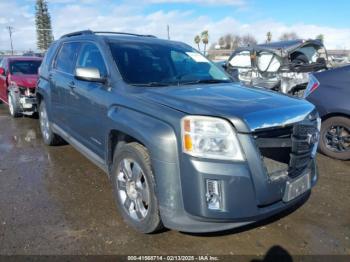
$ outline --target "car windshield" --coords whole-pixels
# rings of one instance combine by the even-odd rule
[[[227,74],[216,65],[190,47],[177,45],[167,45],[154,43],[128,42],[110,42],[110,49],[116,64],[125,82],[129,84],[141,86],[152,86],[181,85],[201,83],[213,83],[230,82],[232,81]]]
[[[38,68],[40,67],[41,61],[39,60],[25,60],[21,61],[11,61],[10,64],[10,70],[11,74],[16,75],[33,75],[38,74]]]

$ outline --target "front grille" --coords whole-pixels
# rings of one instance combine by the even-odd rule
[[[24,96],[35,96],[36,92],[36,90],[31,88],[19,87],[20,94]]]
[[[310,121],[309,119],[296,124],[281,128],[275,128],[258,131],[253,134],[257,146],[260,152],[261,157],[267,172],[271,179],[277,178],[281,176],[287,176],[294,178],[302,174],[307,167],[311,160],[311,157],[314,144],[310,143],[310,136],[317,132],[317,125],[316,120]]]

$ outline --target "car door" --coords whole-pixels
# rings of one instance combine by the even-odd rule
[[[78,140],[83,142],[83,144],[99,156],[99,157],[104,158],[105,139],[105,133],[102,131],[107,129],[103,126],[106,121],[102,121],[107,115],[106,98],[109,94],[105,84],[96,82],[86,81],[75,79],[74,82],[74,86],[69,94],[69,103],[74,106],[74,110],[70,110],[69,121],[72,126],[73,131]],[[100,75],[107,78],[107,69],[102,54],[97,45],[91,42],[87,42],[82,45],[79,56],[77,60],[76,67],[85,68],[96,68],[100,71]]]
[[[6,93],[7,88],[6,81],[6,74],[5,63],[6,59],[2,59],[0,63],[0,67],[5,69],[5,73],[1,75],[0,76],[0,99],[6,102],[7,100],[7,91]]]
[[[63,128],[67,132],[69,132],[71,128],[71,124],[69,120],[71,112],[75,107],[75,105],[70,104],[69,101],[70,92],[72,92],[72,84],[74,81],[74,69],[79,50],[81,44],[78,42],[64,42],[61,46],[57,54],[54,62],[53,67],[49,75],[50,80],[51,92],[51,115],[52,121],[56,123],[59,127]]]

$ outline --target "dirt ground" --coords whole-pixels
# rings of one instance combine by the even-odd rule
[[[272,248],[278,245],[290,254],[350,254],[350,161],[344,162],[333,160],[318,154],[320,178],[308,201],[298,209],[246,228],[215,234],[194,235],[169,230],[153,235],[142,235],[125,225],[116,210],[112,196],[111,187],[106,175],[70,146],[48,147],[43,144],[39,129],[38,120],[26,117],[15,119],[10,118],[4,104],[0,106],[0,254],[48,254],[96,254],[183,255],[187,254],[196,255],[210,254],[215,255],[245,254],[256,255],[264,255]]]

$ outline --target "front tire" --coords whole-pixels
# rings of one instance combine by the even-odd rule
[[[39,106],[39,119],[41,132],[44,143],[48,145],[53,146],[63,144],[63,141],[61,137],[56,134],[52,131],[51,124],[49,120],[47,112],[46,105],[44,101],[42,101]]]
[[[9,111],[10,115],[14,118],[21,116],[20,109],[19,105],[18,105],[17,101],[11,93],[9,91],[8,96],[8,101]]]
[[[153,233],[163,228],[160,216],[158,202],[155,192],[155,181],[151,166],[150,156],[149,155],[147,149],[138,143],[128,143],[130,144],[125,144],[115,150],[111,180],[112,178],[114,197],[116,201],[118,209],[126,222],[138,231],[144,233]]]
[[[350,118],[344,117],[336,116],[338,117],[333,117],[329,118],[322,123],[321,132],[320,146],[319,147],[321,152],[326,155],[333,158],[341,160],[350,160]]]

